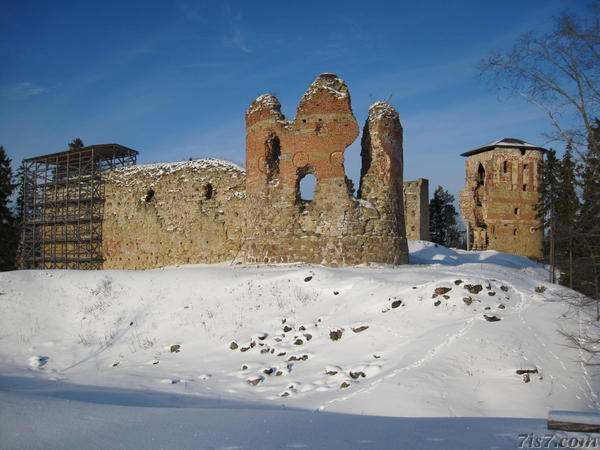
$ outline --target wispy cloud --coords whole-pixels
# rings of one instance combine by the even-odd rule
[[[197,22],[204,23],[208,22],[206,18],[203,14],[198,11],[198,9],[191,5],[187,2],[181,0],[176,2],[176,5],[187,20]]]
[[[48,92],[48,88],[43,87],[30,82],[20,82],[20,83],[13,85],[4,86],[1,90],[2,96],[11,100],[26,100],[31,97],[39,95]]]
[[[223,41],[226,46],[237,48],[239,50],[246,53],[251,53],[252,50],[247,43],[246,37],[241,27],[242,13],[240,9],[234,9],[227,3],[224,8],[224,12],[226,20],[229,24],[230,31],[224,36]]]

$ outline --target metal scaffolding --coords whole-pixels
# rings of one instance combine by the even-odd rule
[[[103,144],[90,146],[28,159],[23,161],[23,219],[18,264],[21,269],[101,269],[103,264],[102,245],[102,225],[104,201],[104,185],[101,172],[135,164],[138,152],[117,144]]]

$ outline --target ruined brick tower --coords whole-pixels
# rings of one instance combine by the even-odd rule
[[[300,101],[295,120],[287,121],[281,112],[279,100],[268,94],[258,97],[246,112],[246,222],[242,252],[246,263],[307,262],[334,266],[375,262],[401,264],[409,262],[404,222],[402,187],[403,158],[402,149],[402,130],[397,112],[388,103],[378,102],[370,108],[362,139],[362,168],[358,199],[352,198],[344,167],[344,150],[359,136],[359,128],[351,109],[350,96],[346,84],[334,74],[324,73],[313,82]],[[317,179],[313,200],[302,199],[300,181],[310,174]]]
[[[505,138],[461,154],[466,157],[466,187],[461,191],[460,202],[461,216],[473,232],[472,248],[476,250],[491,249],[538,259],[542,258],[543,231],[540,221],[536,217],[535,206],[539,199],[538,189],[541,179],[541,166],[545,149],[514,138]]]

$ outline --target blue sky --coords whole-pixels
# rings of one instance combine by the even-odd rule
[[[298,100],[317,74],[332,71],[348,82],[355,114],[362,128],[369,105],[378,100],[389,100],[400,113],[404,134],[405,179],[430,178],[430,194],[440,184],[456,196],[464,184],[464,159],[458,154],[502,137],[515,137],[544,146],[543,132],[550,129],[545,115],[534,107],[516,99],[502,100],[479,79],[474,65],[493,50],[507,50],[522,33],[532,30],[542,32],[550,30],[553,17],[564,11],[583,13],[586,2],[571,0],[328,2],[238,1],[40,1],[0,0],[0,57],[4,64],[0,76],[0,139],[15,167],[21,159],[66,149],[66,143],[79,136],[86,144],[119,143],[140,151],[138,162],[173,161],[212,156],[244,163],[244,113],[253,98],[268,91],[278,96],[287,118],[293,118]],[[360,168],[360,137],[346,152],[346,170],[357,185]]]

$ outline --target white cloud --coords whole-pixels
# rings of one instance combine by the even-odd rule
[[[29,82],[22,82],[15,85],[11,85],[3,87],[1,91],[3,97],[13,100],[25,100],[31,97],[42,94],[48,92],[48,88],[43,87]]]

